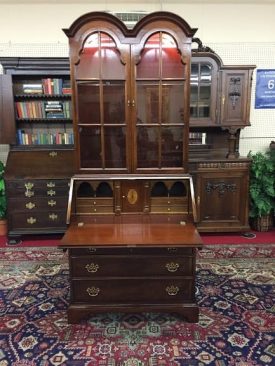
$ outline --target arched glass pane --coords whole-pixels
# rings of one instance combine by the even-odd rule
[[[101,32],[97,32],[90,35],[85,41],[80,55],[80,59],[79,63],[75,67],[77,79],[84,78],[109,79],[125,79],[124,66],[122,63],[120,58],[120,54],[114,41],[108,34]]]
[[[173,37],[166,33],[160,32],[155,34],[148,38],[142,51],[141,55],[141,59],[137,66],[137,78],[184,78],[184,66],[181,60],[181,56],[177,48],[177,45]]]

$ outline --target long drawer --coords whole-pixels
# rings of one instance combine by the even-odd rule
[[[18,197],[14,198],[10,198],[8,204],[10,210],[23,211],[27,213],[40,211],[41,210],[45,210],[49,211],[59,209],[66,210],[68,203],[68,196],[61,196],[57,197],[42,197],[20,198]]]
[[[194,279],[184,278],[181,279],[175,278],[168,279],[164,278],[155,278],[123,279],[125,278],[111,279],[105,280],[72,279],[71,286],[71,294],[73,302],[81,302],[97,304],[126,303],[152,303],[180,303],[183,301],[194,301],[192,294],[194,285]]]
[[[66,227],[66,214],[65,210],[61,211],[56,211],[52,210],[47,212],[25,213],[15,213],[9,218],[10,222],[10,228],[25,229],[49,228],[53,228],[62,226]]]
[[[193,261],[193,257],[179,257],[173,258],[166,256],[154,256],[154,257],[138,255],[128,256],[117,255],[111,256],[107,255],[103,256],[71,257],[71,276],[74,277],[90,276],[88,277],[106,276],[110,276],[114,277],[119,276],[138,277],[142,272],[142,276],[156,276],[169,275],[173,276],[192,275]]]
[[[121,255],[125,254],[138,255],[144,254],[145,255],[167,255],[175,258],[179,255],[184,256],[190,256],[194,257],[196,253],[196,248],[176,247],[169,246],[165,247],[159,247],[155,246],[149,247],[133,246],[129,247],[125,246],[120,247],[92,246],[91,247],[79,248],[70,248],[69,250],[70,256],[77,256],[98,255]]]
[[[41,196],[48,197],[63,196],[69,192],[68,180],[58,180],[50,179],[40,180],[36,180],[30,179],[32,180],[21,180],[11,181],[7,182],[6,186],[7,192],[10,197],[17,196],[30,198],[32,197]]]

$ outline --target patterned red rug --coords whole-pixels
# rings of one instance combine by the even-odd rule
[[[0,366],[7,366],[179,366],[274,366],[275,349],[274,345],[275,331],[275,289],[274,272],[275,244],[266,246],[233,246],[207,246],[198,253],[197,278],[197,299],[200,306],[200,320],[198,324],[188,324],[169,314],[103,314],[92,317],[86,322],[76,325],[68,325],[66,315],[69,296],[67,254],[55,248],[9,248],[0,250]]]

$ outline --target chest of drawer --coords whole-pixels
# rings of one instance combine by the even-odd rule
[[[182,257],[173,258],[165,256],[153,256],[123,255],[110,256],[106,255],[104,256],[71,257],[70,262],[71,273],[72,277],[99,277],[103,276],[107,277],[109,276],[116,277],[137,277],[141,275],[144,276],[184,276],[188,275],[191,276],[193,272],[193,257]]]
[[[141,279],[119,279],[97,280],[86,280],[73,279],[71,283],[72,301],[97,304],[104,303],[104,304],[119,303],[133,303],[137,304],[148,303],[148,300],[151,304],[162,303],[178,303],[192,301],[192,297],[194,282],[193,280],[184,278],[180,280],[174,278],[161,280],[157,279],[139,278]]]

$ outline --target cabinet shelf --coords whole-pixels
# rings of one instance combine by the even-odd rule
[[[72,123],[72,119],[64,118],[16,118],[16,121],[20,123],[20,122],[22,123],[26,122],[31,123],[40,123],[44,122],[48,123],[50,121],[54,123],[54,122],[58,122],[58,123],[62,122],[67,123]]]
[[[71,94],[52,94],[54,95],[46,94],[19,94],[14,96],[15,100],[30,99],[40,99],[44,100],[51,99],[49,100],[56,99],[71,99]]]

